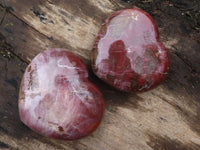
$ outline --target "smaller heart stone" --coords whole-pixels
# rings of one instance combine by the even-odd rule
[[[164,45],[160,42],[158,33],[158,29],[155,22],[149,14],[138,8],[134,8],[132,9],[126,9],[118,11],[111,15],[105,22],[101,28],[95,41],[94,48],[93,46],[91,61],[92,59],[92,67],[95,74],[101,79],[110,85],[122,91],[129,92],[140,92],[149,90],[155,87],[161,83],[165,79],[168,72],[170,63],[169,56],[168,52]]]

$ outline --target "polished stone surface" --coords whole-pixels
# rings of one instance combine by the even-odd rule
[[[19,100],[19,108],[20,118],[24,124],[36,132],[46,136],[61,139],[65,139],[69,140],[76,139],[86,136],[95,130],[100,123],[104,113],[105,105],[103,96],[97,87],[88,80],[88,74],[86,66],[80,58],[71,52],[61,49],[52,49],[43,52],[37,55],[28,66],[24,74],[20,89]]]
[[[118,11],[111,15],[102,26],[96,39],[92,53],[92,65],[94,73],[101,79],[110,85],[122,91],[129,92],[139,92],[146,91],[155,87],[161,83],[166,77],[169,67],[170,62],[168,52],[163,44],[159,40],[158,30],[155,22],[150,15],[142,10],[137,8],[131,9],[126,9]]]

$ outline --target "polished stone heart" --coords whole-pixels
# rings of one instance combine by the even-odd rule
[[[126,9],[118,11],[111,15],[106,21],[101,28],[96,39],[92,53],[92,67],[95,74],[101,79],[110,85],[122,91],[129,92],[139,92],[146,91],[155,87],[161,83],[166,77],[169,67],[170,62],[168,52],[163,44],[159,40],[158,30],[155,22],[150,15],[142,10],[137,8],[131,9]]]
[[[97,87],[88,80],[88,74],[86,66],[80,58],[71,52],[61,49],[52,49],[43,52],[36,56],[28,66],[24,74],[20,89],[19,100],[19,108],[20,118],[24,124],[33,130],[43,135],[54,138],[71,140],[80,138],[88,135],[94,131],[99,125],[103,116],[105,105],[103,96]]]

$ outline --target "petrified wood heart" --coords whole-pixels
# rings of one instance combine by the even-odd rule
[[[158,30],[155,22],[150,15],[138,8],[134,8],[132,9],[127,9],[121,10],[116,12],[107,19],[105,23],[102,27],[96,39],[92,53],[92,67],[95,74],[100,78],[110,85],[120,90],[128,92],[139,92],[146,91],[155,87],[161,83],[166,77],[169,67],[170,62],[168,52],[164,46],[159,39]]]
[[[77,139],[86,136],[92,132],[97,128],[100,123],[103,116],[104,111],[105,107],[104,100],[103,96],[97,87],[88,80],[88,74],[86,66],[82,60],[79,57],[68,51],[60,49],[52,49],[43,52],[36,56],[28,66],[24,74],[23,79],[21,85],[19,99],[19,107],[20,119],[29,127],[33,130],[43,135],[55,138],[62,139]]]

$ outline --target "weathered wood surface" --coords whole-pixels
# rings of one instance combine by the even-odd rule
[[[196,150],[200,149],[200,61],[200,48],[199,25],[197,20],[193,22],[184,14],[186,11],[181,4],[177,6],[174,1],[148,1],[127,3],[113,0],[33,0],[0,0],[0,24],[0,107],[0,149],[45,150],[57,149],[82,150],[149,150],[153,149],[158,150],[162,149],[167,150],[179,150],[192,149]],[[88,65],[89,69],[90,54],[95,36],[104,19],[114,11],[122,8],[133,7],[133,3],[144,9],[152,15],[158,24],[160,32],[161,39],[169,50],[171,61],[171,66],[169,74],[165,82],[157,88],[148,92],[136,94],[128,94],[119,92],[110,87],[95,77],[90,70],[91,81],[98,85],[105,96],[106,104],[106,108],[105,116],[100,126],[92,135],[77,141],[60,141],[40,136],[29,129],[19,120],[17,104],[19,86],[25,67],[35,55],[44,50],[51,47],[57,47],[68,48],[82,57]],[[193,13],[196,8],[199,12],[199,3],[185,2],[190,8],[189,13]]]

